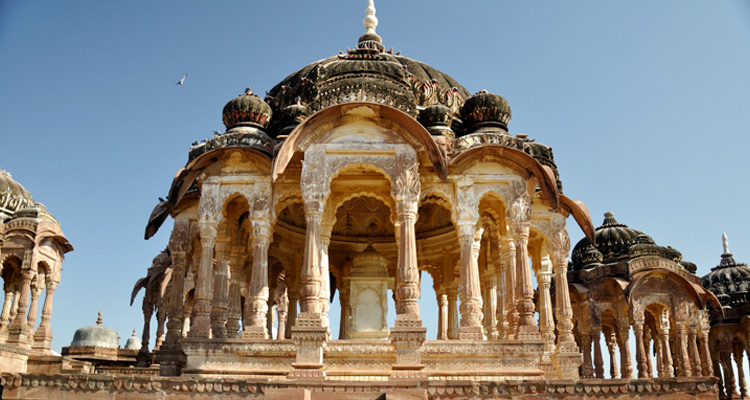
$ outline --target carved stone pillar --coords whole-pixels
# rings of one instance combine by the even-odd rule
[[[305,153],[300,184],[302,193],[306,223],[306,231],[303,263],[300,273],[300,312],[292,329],[292,338],[296,347],[296,361],[293,365],[294,369],[290,374],[290,378],[302,378],[307,377],[320,378],[325,376],[323,369],[323,354],[330,336],[328,324],[324,319],[322,305],[320,300],[323,290],[323,273],[320,260],[321,238],[321,223],[324,210],[330,175],[327,169],[326,155],[324,150],[312,147]]]
[[[188,244],[188,234],[189,220],[185,218],[176,219],[168,247],[172,260],[171,291],[169,296],[167,329],[165,340],[156,355],[156,359],[159,364],[161,376],[179,376],[186,363],[186,356],[179,346],[184,326],[184,293],[186,262],[186,251]]]
[[[594,369],[592,364],[591,349],[592,341],[591,336],[592,335],[584,331],[581,335],[581,350],[583,354],[583,362],[581,368],[581,374],[583,378],[594,378]]]
[[[297,316],[299,295],[299,284],[296,282],[290,282],[288,286],[288,292],[289,303],[288,310],[286,327],[285,338],[290,339],[292,334],[292,328],[297,320]]]
[[[510,340],[515,339],[518,327],[519,314],[516,305],[517,301],[516,290],[517,286],[516,271],[516,252],[515,243],[512,238],[506,238],[503,254],[503,259],[505,260],[506,280],[506,292],[504,297],[505,321],[507,327],[505,331],[505,338]]]
[[[632,378],[633,374],[632,360],[631,358],[629,340],[629,324],[625,323],[623,327],[621,327],[617,336],[618,344],[620,350],[621,370],[621,377],[628,379]]]
[[[648,378],[649,374],[647,365],[648,359],[647,349],[644,345],[644,325],[642,319],[635,318],[633,321],[633,327],[636,344],[636,363],[638,374],[638,378],[643,379]]]
[[[744,350],[742,344],[734,342],[733,345],[733,352],[734,360],[736,365],[738,377],[738,382],[740,393],[741,398],[746,399],[748,394],[746,384],[745,377],[743,360]]]
[[[446,293],[441,293],[437,295],[437,299],[439,310],[438,332],[437,339],[440,340],[448,340],[448,297]]]
[[[538,284],[540,305],[539,310],[539,320],[540,330],[542,338],[545,342],[545,351],[551,353],[555,352],[555,343],[554,320],[550,292],[551,281],[552,277],[552,264],[547,256],[542,258],[537,274],[537,280]]]
[[[665,331],[664,328],[661,333],[661,337],[662,357],[663,355],[662,364],[664,377],[668,377],[669,378],[674,377],[674,371],[672,355],[670,343],[669,338],[669,332],[668,327]]]
[[[322,320],[326,327],[329,327],[329,317],[331,289],[328,252],[328,248],[330,243],[330,237],[331,227],[326,227],[324,230],[325,234],[321,235],[320,253],[319,257],[320,263],[320,273],[322,278],[321,295],[320,297]]]
[[[723,373],[724,379],[724,384],[727,398],[733,399],[739,397],[736,388],[735,379],[733,369],[731,363],[731,354],[729,350],[723,350],[719,352],[720,361]]]
[[[644,359],[646,363],[646,373],[645,377],[649,378],[653,378],[657,377],[660,372],[660,363],[658,354],[659,354],[657,346],[658,340],[652,337],[651,330],[652,329],[648,328],[644,329],[643,340],[645,347]],[[651,358],[652,339],[653,341],[653,354],[656,354],[657,365],[654,373],[654,367]]]
[[[10,323],[10,316],[11,308],[13,304],[13,293],[12,285],[6,283],[5,287],[3,308],[0,314],[0,332],[5,331],[7,334],[7,329]]]
[[[497,285],[496,322],[497,320],[498,337],[500,339],[507,339],[508,324],[506,316],[506,310],[505,306],[507,293],[505,258],[505,255],[500,248],[500,260],[496,260],[494,264],[497,273],[496,277]]]
[[[665,377],[664,362],[664,354],[663,337],[656,331],[648,330],[652,337],[655,355],[655,367],[656,373],[652,374],[660,378]]]
[[[27,322],[28,327],[33,330],[36,325],[36,321],[38,310],[38,301],[42,291],[43,291],[44,287],[43,283],[37,279],[32,282],[31,293],[31,301],[29,307]],[[28,337],[31,341],[32,336]]]
[[[229,269],[228,238],[225,237],[221,240],[217,240],[215,246],[216,252],[215,256],[216,260],[213,270],[213,286],[212,307],[210,316],[211,318],[211,325],[212,337],[216,339],[222,339],[226,338],[226,326],[228,306],[228,289]]]
[[[485,316],[487,329],[486,329],[488,338],[492,340],[499,340],[497,313],[498,295],[497,274],[491,272],[486,279],[488,286],[486,299],[487,303]]]
[[[28,324],[27,313],[29,302],[30,292],[32,280],[36,272],[35,269],[35,253],[31,250],[26,250],[24,257],[21,275],[21,289],[19,295],[17,310],[14,318],[10,325],[7,343],[19,345],[27,348],[30,337],[31,329]]]
[[[557,323],[558,337],[557,348],[558,354],[567,353],[577,353],[578,349],[573,334],[573,315],[568,287],[567,275],[568,255],[570,248],[570,240],[565,225],[564,219],[552,219],[552,226],[553,230],[552,241],[552,253],[554,265],[555,279],[556,291],[555,289],[556,301]]]
[[[340,288],[339,295],[339,300],[341,307],[341,312],[339,330],[339,339],[348,339],[349,322],[351,313],[350,296],[350,285],[345,284]]]
[[[255,201],[251,224],[253,230],[252,241],[253,250],[251,275],[246,297],[246,309],[249,309],[249,324],[245,324],[243,332],[243,338],[264,339],[268,338],[267,320],[269,293],[268,282],[268,249],[270,242],[270,218],[267,200],[262,198]]]
[[[392,188],[392,194],[396,201],[397,229],[399,233],[398,237],[398,255],[396,287],[396,308],[397,314],[394,327],[391,331],[390,338],[391,342],[396,349],[397,355],[396,363],[392,367],[392,379],[420,377],[424,366],[421,362],[421,348],[426,338],[426,328],[422,327],[422,321],[419,314],[419,307],[417,302],[420,297],[420,279],[417,262],[415,227],[418,209],[418,203],[421,187],[418,171],[418,166],[415,154],[397,154],[396,161],[399,171]]]
[[[200,221],[201,258],[195,285],[193,313],[188,337],[204,338],[208,338],[210,330],[211,293],[212,283],[213,258],[214,248],[217,232],[214,221]]]
[[[244,260],[240,249],[234,246],[230,252],[229,269],[229,282],[228,307],[226,329],[228,338],[237,338],[241,337],[241,332],[242,327],[240,323],[242,316],[241,293],[241,287],[242,283],[246,278],[242,266]]]
[[[710,324],[708,311],[704,309],[699,311],[699,323],[697,329],[697,334],[701,344],[699,349],[701,354],[700,354],[703,376],[713,376],[715,372],[719,375],[719,371],[714,369],[714,361],[713,363],[709,345]]]
[[[689,326],[688,329],[688,343],[689,357],[691,362],[692,370],[692,376],[698,377],[703,375],[702,374],[701,358],[700,356],[697,344],[697,326]]]
[[[605,333],[605,338],[610,360],[610,377],[613,379],[620,379],[620,372],[617,365],[616,352],[617,354],[617,344],[616,335],[614,331]]]
[[[459,331],[459,322],[457,302],[458,300],[458,292],[456,287],[449,287],[447,291],[448,303],[448,330],[447,334],[449,339],[458,339]]]
[[[459,237],[461,257],[460,282],[460,309],[461,315],[459,335],[459,339],[479,340],[483,340],[482,323],[482,301],[480,293],[480,286],[477,259],[474,254],[478,255],[478,251],[474,253],[475,241],[475,226],[470,222],[459,226]],[[481,232],[477,236],[481,236]]]
[[[603,379],[604,377],[603,359],[602,356],[600,338],[601,340],[601,328],[597,327],[592,327],[592,335],[594,358],[594,373],[596,378]]]
[[[540,339],[540,334],[534,316],[535,306],[533,301],[534,293],[531,280],[531,273],[529,264],[528,243],[531,213],[531,202],[527,190],[522,190],[510,207],[510,217],[516,250],[516,270],[518,281],[517,285],[518,291],[518,301],[517,305],[519,316],[517,339]]]
[[[48,276],[46,279],[46,291],[42,311],[41,322],[34,335],[34,343],[33,348],[45,351],[50,350],[50,345],[52,338],[50,327],[50,323],[53,303],[53,298],[54,292],[58,283],[58,279]],[[54,271],[52,275],[57,275]]]
[[[277,305],[276,303],[277,311],[277,316],[278,322],[276,338],[277,340],[286,338],[285,337],[287,316],[288,312],[288,297],[286,287],[284,287],[282,292],[277,297]]]
[[[677,336],[676,338],[679,343],[679,350],[678,354],[681,359],[680,362],[680,376],[684,376],[687,377],[692,376],[692,371],[688,347],[688,342],[687,327],[683,324],[678,324],[676,328],[677,328]]]

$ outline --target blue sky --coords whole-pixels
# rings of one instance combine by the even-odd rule
[[[362,28],[366,1],[184,2],[0,1],[0,7],[0,168],[7,170],[56,216],[76,250],[68,255],[55,299],[52,323],[55,351],[69,343],[76,328],[94,323],[98,309],[104,310],[104,322],[124,339],[143,324],[139,305],[128,307],[130,290],[168,240],[171,221],[151,240],[143,241],[143,228],[158,196],[165,196],[174,173],[186,163],[189,144],[223,129],[220,110],[249,84],[261,95],[294,70],[355,45]],[[706,2],[693,0],[608,2],[410,1],[378,0],[376,4],[383,44],[448,73],[472,93],[484,89],[505,96],[512,108],[511,134],[522,133],[553,147],[567,196],[585,201],[598,227],[605,211],[613,211],[619,221],[650,234],[659,244],[674,246],[704,274],[720,260],[722,231],[727,233],[736,260],[750,262],[749,178],[750,2],[741,1]],[[436,316],[423,315],[433,338]],[[434,302],[430,285],[424,285],[425,304]],[[182,88],[171,83],[186,72],[190,74]],[[570,220],[573,243],[583,236]]]

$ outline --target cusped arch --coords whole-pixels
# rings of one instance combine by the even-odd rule
[[[422,150],[426,152],[438,176],[443,180],[447,180],[447,166],[442,152],[429,133],[416,119],[397,109],[386,105],[368,102],[351,102],[331,106],[317,112],[308,117],[303,121],[292,131],[279,150],[273,162],[272,177],[274,181],[284,172],[296,151],[305,151],[310,145],[314,144],[316,139],[335,128],[364,119],[394,132],[400,136],[418,152]]]
[[[629,306],[640,293],[640,289],[650,278],[665,277],[666,281],[674,283],[676,287],[681,288],[686,297],[693,300],[698,309],[705,309],[705,303],[711,303],[715,309],[721,310],[721,305],[718,299],[710,292],[697,285],[693,284],[676,272],[664,269],[657,269],[659,270],[642,271],[635,274],[632,279],[626,291],[629,301]],[[651,293],[644,293],[645,296]]]

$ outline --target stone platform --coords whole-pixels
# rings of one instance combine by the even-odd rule
[[[421,351],[421,359],[424,366],[424,376],[434,380],[452,380],[472,377],[487,380],[529,380],[542,379],[544,374],[540,359],[544,343],[540,340],[512,341],[488,341],[478,342],[459,340],[443,341],[433,340],[424,342]],[[296,355],[296,349],[292,340],[201,339],[183,339],[182,348],[188,360],[182,374],[219,378],[230,376],[246,378],[284,378],[291,372]],[[396,350],[388,340],[333,340],[328,343],[324,352],[323,363],[326,376],[331,379],[356,380],[387,380],[396,361]]]
[[[252,399],[356,400],[419,399],[439,400],[444,399],[547,399],[551,400],[572,399],[641,399],[648,400],[681,399],[708,400],[719,399],[716,390],[716,378],[678,378],[643,380],[629,380],[531,381],[433,380],[377,381],[243,379],[225,378],[168,377],[49,374],[6,374],[0,375],[3,399],[58,399],[97,400],[102,399],[157,400]]]

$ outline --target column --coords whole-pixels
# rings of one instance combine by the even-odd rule
[[[558,336],[557,349],[558,353],[577,353],[578,349],[573,334],[573,315],[568,287],[567,275],[568,255],[570,248],[570,240],[565,225],[565,219],[552,219],[553,232],[552,239],[552,251],[554,266],[556,291],[555,292],[556,298],[557,326]]]
[[[448,339],[458,339],[459,333],[459,324],[458,309],[457,305],[458,299],[458,292],[457,287],[452,286],[447,289],[448,305]]]
[[[474,251],[475,246],[475,242],[480,242],[475,239],[475,235],[481,237],[481,232],[477,234],[474,223],[469,222],[459,226],[459,236],[461,260],[460,263],[460,310],[461,316],[459,334],[460,339],[483,340],[482,329],[482,300],[480,294],[480,286],[477,259],[478,251]]]
[[[592,327],[593,350],[594,352],[594,369],[595,377],[601,379],[605,378],[604,377],[603,360],[602,356],[600,338],[601,340],[601,327]]]
[[[522,184],[522,190],[511,206],[510,213],[511,227],[514,234],[514,239],[516,250],[516,267],[518,295],[518,301],[517,306],[519,317],[517,339],[540,339],[540,334],[534,316],[535,307],[533,300],[534,293],[531,280],[531,273],[529,263],[528,244],[531,214],[531,203],[529,195]]]
[[[269,210],[260,205],[262,202],[256,201],[255,209],[251,216],[251,225],[253,230],[252,241],[252,264],[250,280],[246,296],[245,308],[249,311],[249,321],[244,325],[243,338],[262,339],[268,339],[267,320],[269,293],[268,282],[268,249],[270,242],[270,225]]]
[[[550,290],[552,275],[552,263],[546,254],[542,259],[540,263],[541,264],[537,270],[537,278],[540,302],[539,313],[539,318],[540,330],[542,338],[545,342],[545,351],[550,352],[555,352],[555,346],[554,319],[550,294]]]
[[[506,274],[505,259],[505,255],[500,248],[500,259],[495,261],[495,269],[497,273],[496,279],[497,283],[497,295],[496,318],[498,328],[498,335],[499,339],[507,339],[508,325],[505,306],[507,293]]]
[[[26,250],[24,256],[23,264],[21,274],[22,279],[21,284],[21,289],[19,294],[17,310],[9,329],[9,334],[7,342],[17,344],[24,346],[28,343],[30,331],[27,318],[27,310],[29,302],[31,283],[36,272],[33,268],[35,267],[35,253],[31,250]]]
[[[200,230],[201,258],[195,285],[193,315],[188,336],[199,338],[208,338],[210,330],[211,295],[212,281],[213,259],[214,247],[217,234],[216,223],[212,221],[200,221]]]
[[[505,309],[506,333],[506,339],[512,340],[517,338],[517,333],[519,314],[516,305],[517,301],[516,290],[517,285],[516,274],[516,256],[515,243],[512,238],[505,238],[505,245],[503,253],[503,257],[505,261],[506,279],[506,288],[504,308]]]
[[[186,261],[186,252],[183,250],[187,243],[176,244],[172,247],[172,240],[170,240],[170,252],[172,260],[171,291],[169,299],[167,330],[165,341],[165,345],[173,345],[177,344],[181,336],[181,331],[183,327],[184,299],[184,288]],[[187,221],[179,221],[179,223],[187,225]],[[178,221],[175,221],[175,225],[178,226]],[[187,240],[187,236],[181,239]]]
[[[691,362],[692,370],[692,376],[698,377],[703,375],[702,374],[701,360],[697,344],[697,326],[689,326],[688,329],[688,343],[689,357]]]
[[[650,327],[647,327],[647,329],[644,329],[644,333],[643,340],[645,344],[645,350],[646,350],[644,355],[646,364],[646,377],[650,378],[654,378],[659,376],[661,370],[660,365],[660,361],[658,345],[658,341],[657,337],[653,337],[652,332]],[[656,356],[656,366],[655,369],[651,359],[651,349],[653,345],[653,352]]]
[[[642,379],[649,378],[649,373],[647,363],[650,363],[647,358],[647,348],[644,344],[645,339],[644,336],[644,325],[642,320],[638,319],[634,319],[633,326],[636,344],[636,362],[638,374],[638,378]]]
[[[696,331],[700,342],[700,347],[701,369],[703,373],[703,376],[713,376],[715,371],[719,375],[719,371],[714,369],[714,363],[712,360],[709,344],[709,338],[710,328],[709,315],[707,310],[699,310],[699,323]]]
[[[306,224],[306,230],[305,245],[303,263],[301,270],[300,307],[300,314],[297,319],[306,319],[317,321],[316,325],[322,325],[322,312],[320,298],[322,290],[323,280],[320,269],[319,250],[321,239],[321,223],[324,204],[324,197],[321,195],[309,195],[305,200],[304,205]]]
[[[391,379],[412,378],[423,375],[423,365],[421,361],[421,349],[426,337],[426,329],[422,325],[417,301],[420,297],[420,281],[417,260],[415,229],[421,185],[416,154],[411,153],[397,153],[395,162],[400,169],[392,187],[392,194],[396,203],[398,254],[396,285],[396,314],[395,326],[391,330],[390,339],[392,344],[396,349],[396,363],[392,366]]]
[[[448,340],[448,297],[446,293],[441,293],[437,295],[437,300],[439,309],[438,333],[437,338],[439,340]]]
[[[497,285],[497,274],[492,271],[491,270],[487,277],[486,281],[488,285],[487,296],[486,300],[488,303],[485,317],[488,321],[488,325],[487,334],[489,339],[494,340],[498,340],[499,338],[497,314],[498,294]],[[490,259],[488,253],[488,261]]]
[[[661,335],[661,343],[663,359],[662,363],[664,371],[664,376],[669,378],[674,377],[674,373],[673,362],[670,343],[669,330],[669,326],[662,326]]]
[[[720,361],[723,373],[724,379],[724,384],[726,392],[727,398],[735,398],[739,397],[737,393],[733,369],[731,363],[731,354],[729,350],[724,351],[720,351]]]
[[[287,293],[288,293],[289,302],[288,309],[286,327],[285,338],[291,339],[292,329],[297,319],[298,304],[299,296],[299,285],[297,281],[289,282],[288,289]]]
[[[592,342],[591,335],[587,332],[581,332],[581,350],[583,354],[583,362],[581,368],[581,374],[583,378],[594,378],[594,369],[592,364],[591,349]]]
[[[13,304],[13,294],[12,285],[6,283],[5,287],[4,296],[4,301],[2,311],[0,314],[0,332],[7,330],[10,323],[10,314],[11,308]]]
[[[680,363],[681,367],[680,371],[680,375],[687,377],[692,376],[692,371],[690,357],[689,358],[687,327],[683,323],[677,324],[677,335],[676,340],[679,341],[679,355],[681,359]]]
[[[241,283],[245,277],[242,269],[243,259],[240,249],[235,246],[233,246],[230,252],[229,269],[229,285],[228,308],[226,328],[228,338],[237,338],[241,337],[240,329],[242,328],[240,323],[241,319]]]
[[[46,290],[45,297],[42,309],[42,315],[40,324],[34,335],[34,348],[44,350],[50,350],[50,345],[52,338],[50,327],[51,314],[52,310],[54,292],[59,281],[59,280],[54,277],[60,275],[56,272],[53,272],[46,277]],[[59,268],[59,265],[53,268],[54,271]]]
[[[32,289],[31,290],[31,300],[28,313],[27,324],[32,331],[36,325],[36,321],[38,310],[38,300],[44,288],[42,282],[41,283],[38,278],[34,280]],[[29,340],[31,340],[33,336],[29,336]]]
[[[739,389],[741,398],[746,399],[748,394],[746,385],[744,368],[743,361],[743,355],[744,349],[742,344],[734,342],[733,345],[733,354],[735,363],[737,367]]]
[[[652,376],[661,378],[666,377],[665,372],[663,337],[656,331],[649,330],[649,332],[652,336],[653,343],[655,355],[655,368],[656,372]]]
[[[326,327],[328,327],[330,322],[329,317],[331,291],[330,284],[330,276],[328,252],[328,248],[330,243],[331,221],[327,221],[326,226],[322,227],[324,233],[321,234],[321,239],[319,261],[320,259],[320,273],[322,278],[321,295],[320,297],[322,320]]]
[[[617,335],[619,350],[620,348],[621,374],[622,378],[630,379],[633,375],[633,371],[632,362],[629,345],[629,323],[625,322],[619,330],[619,335]]]
[[[226,339],[226,326],[228,306],[228,290],[229,268],[229,253],[228,255],[229,240],[223,232],[221,240],[217,240],[215,246],[216,252],[215,256],[216,260],[213,270],[213,292],[211,314],[210,313],[212,337],[216,339]]]
[[[605,337],[610,360],[610,377],[613,379],[620,379],[620,372],[617,365],[616,355],[617,351],[617,344],[616,335],[614,331],[609,332],[605,333]]]

